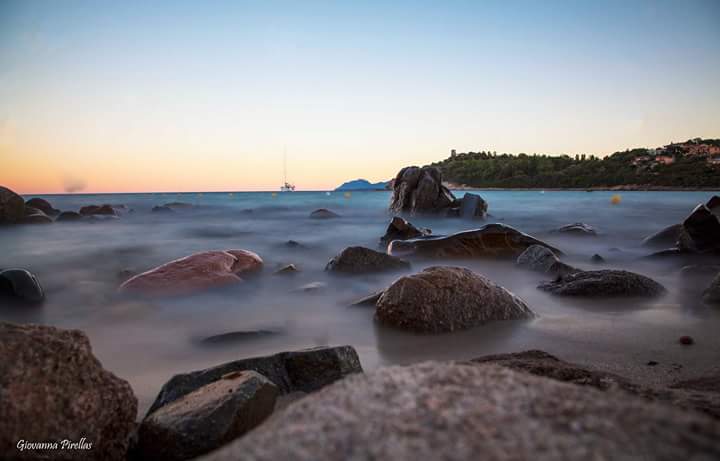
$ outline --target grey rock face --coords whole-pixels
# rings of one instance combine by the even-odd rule
[[[642,245],[647,247],[664,248],[669,248],[675,246],[682,231],[682,224],[674,224],[663,229],[647,237],[642,241]]]
[[[0,453],[10,459],[59,459],[74,460],[99,459],[115,461],[125,459],[131,432],[134,427],[137,408],[137,401],[129,384],[104,369],[92,353],[88,339],[82,332],[38,325],[19,325],[0,322],[0,419]],[[39,450],[18,452],[17,441],[54,441],[66,439],[76,442],[83,438],[92,445],[90,450]]]
[[[397,213],[431,213],[444,212],[454,204],[456,200],[452,193],[443,185],[440,170],[433,167],[421,167],[412,166],[401,169],[393,182],[393,193],[389,207],[390,211]]]
[[[564,275],[553,281],[541,284],[538,288],[557,295],[572,296],[605,297],[621,296],[626,297],[657,297],[667,292],[662,285],[645,276],[631,272],[619,270],[599,270],[595,271],[586,271]]]
[[[561,275],[577,272],[580,270],[561,262],[554,252],[545,246],[537,245],[531,245],[517,258],[516,265],[532,271],[557,275]]]
[[[353,460],[374,460],[415,461],[423,459],[462,460],[513,460],[650,459],[664,461],[683,459],[712,459],[720,456],[720,425],[707,416],[644,400],[619,392],[606,392],[531,375],[496,366],[428,362],[407,367],[382,368],[370,374],[352,376],[293,404],[244,437],[201,459],[205,461],[245,460],[249,461],[291,459],[298,461]]]
[[[491,321],[533,318],[534,314],[522,300],[505,289],[486,278],[467,269],[456,267],[430,267],[419,273],[400,278],[384,291],[376,303],[376,317],[381,323],[410,331],[432,333],[448,332],[465,329]]]
[[[243,371],[229,374],[186,395],[160,408],[145,418],[139,428],[137,452],[142,459],[161,461],[181,461],[191,459],[220,447],[254,428],[264,421],[273,411],[279,391],[275,385],[266,378],[253,371]]]
[[[338,273],[353,274],[358,274],[397,270],[410,269],[410,264],[406,261],[397,257],[366,248],[357,246],[345,248],[342,252],[333,258],[326,266],[327,271]]]
[[[25,203],[22,197],[11,190],[7,188],[0,186],[0,225],[5,224],[13,224],[18,222],[25,216]]]
[[[563,254],[559,250],[529,235],[523,233],[509,226],[495,223],[486,225],[476,230],[464,231],[440,238],[416,239],[404,241],[392,241],[387,253],[397,256],[412,255],[430,258],[481,258],[485,257],[516,258],[532,245],[540,245],[548,248],[556,254]]]
[[[256,371],[274,383],[283,394],[299,391],[312,392],[350,374],[363,372],[356,351],[350,346],[339,346],[337,347],[326,347],[278,353],[273,355],[243,359],[223,364],[207,369],[176,375],[164,385],[148,413],[152,413],[159,408],[207,384],[216,381],[228,373],[249,370]]]
[[[431,230],[429,229],[418,228],[406,220],[398,216],[394,216],[389,224],[385,234],[381,237],[380,242],[383,247],[386,247],[392,240],[406,240],[431,235]]]
[[[8,297],[21,303],[32,304],[38,304],[43,302],[45,298],[43,289],[35,275],[24,269],[6,269],[0,271],[0,296]]]

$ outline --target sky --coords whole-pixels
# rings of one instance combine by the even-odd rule
[[[0,184],[22,193],[277,190],[283,181],[283,150],[287,150],[288,179],[301,190],[326,190],[352,179],[388,180],[403,166],[427,164],[447,157],[450,150],[603,155],[633,147],[654,147],[695,137],[720,138],[720,5],[718,1],[412,1],[192,1],[70,1],[0,0]]]

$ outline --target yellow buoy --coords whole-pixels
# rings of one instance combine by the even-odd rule
[[[274,192],[270,195],[274,198],[277,197],[277,193],[275,192]]]
[[[621,201],[621,196],[618,194],[616,194],[611,197],[611,204],[616,205],[620,203]]]
[[[350,193],[352,192],[345,192],[344,195],[345,198],[348,199],[350,198],[352,194]]]

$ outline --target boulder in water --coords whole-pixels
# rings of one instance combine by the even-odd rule
[[[37,209],[49,216],[55,216],[59,214],[60,210],[54,208],[47,200],[40,198],[32,198],[25,203],[26,207],[29,207]]]
[[[71,222],[78,221],[82,219],[82,215],[76,212],[72,211],[63,211],[57,216],[56,221],[61,222]]]
[[[397,213],[430,213],[447,212],[448,209],[457,204],[457,200],[450,191],[442,183],[442,176],[439,169],[432,167],[422,167],[412,166],[401,169],[393,182],[393,193],[389,207],[390,211]]]
[[[172,213],[175,211],[170,207],[166,205],[160,205],[158,206],[154,206],[151,210],[152,212],[157,213]]]
[[[596,230],[591,226],[587,224],[583,223],[575,223],[571,224],[565,225],[553,231],[553,232],[560,233],[568,235],[577,236],[597,236]]]
[[[666,290],[662,285],[648,277],[632,272],[620,270],[598,270],[594,271],[584,271],[560,276],[556,280],[542,284],[537,288],[557,295],[570,296],[609,297],[655,297],[665,294]]]
[[[85,206],[80,209],[79,213],[84,216],[101,215],[116,216],[117,212],[113,206],[109,204],[105,204],[103,205],[91,205]]]
[[[35,275],[28,271],[23,269],[6,269],[0,271],[0,296],[4,296],[14,302],[26,304],[38,304],[43,302],[45,298],[43,289]]]
[[[25,216],[18,223],[25,224],[49,224],[53,223],[53,219],[47,215],[42,211],[38,209],[26,206],[25,209]]]
[[[65,330],[47,326],[0,323],[0,416],[0,452],[3,458],[22,459],[98,459],[113,461],[125,460],[131,433],[134,428],[137,409],[137,401],[129,384],[104,369],[92,352],[87,336],[78,330]],[[40,450],[18,451],[18,443],[24,440],[30,442],[50,442],[66,440],[76,443],[83,441],[91,445],[87,450]]]
[[[436,266],[428,268],[419,273],[400,278],[384,291],[377,302],[376,317],[381,323],[409,331],[432,333],[448,332],[470,328],[495,320],[530,319],[535,315],[522,300],[505,289],[486,278],[465,268]]]
[[[666,248],[674,247],[676,244],[683,228],[682,224],[674,224],[663,229],[643,239],[642,245],[647,247]]]
[[[710,210],[706,205],[700,203],[693,211],[682,223],[683,228],[678,241],[678,246],[681,250],[696,253],[720,252],[720,219],[714,214]]]
[[[381,244],[385,247],[393,240],[405,240],[428,236],[431,234],[431,230],[417,227],[401,217],[395,215],[389,224],[385,233],[380,240]]]
[[[346,248],[329,262],[326,267],[327,271],[338,273],[353,274],[358,274],[397,270],[410,269],[410,264],[406,261],[397,257],[359,246],[353,246]]]
[[[517,258],[516,265],[533,271],[557,275],[561,275],[571,273],[578,272],[579,270],[562,262],[549,248],[541,245],[531,245]]]
[[[311,213],[309,217],[312,219],[329,219],[341,217],[338,214],[327,209],[322,208],[316,210]]]
[[[476,219],[474,218],[484,219],[487,214],[488,204],[480,195],[467,192],[460,200],[459,217],[466,219]]]
[[[215,287],[237,284],[243,281],[241,276],[259,271],[263,265],[262,259],[256,254],[246,250],[233,249],[222,251],[211,251],[201,252],[172,261],[155,268],[132,277],[120,286],[120,291],[156,295],[176,295],[187,294]]]
[[[5,224],[13,224],[19,222],[25,215],[25,203],[22,197],[11,190],[7,188],[0,186],[0,225]]]

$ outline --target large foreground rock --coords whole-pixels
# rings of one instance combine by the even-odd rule
[[[266,460],[327,461],[341,459],[411,461],[430,459],[447,460],[515,460],[646,459],[674,461],[680,459],[713,459],[720,456],[720,425],[707,416],[644,400],[619,392],[606,392],[547,379],[497,366],[427,362],[407,367],[386,367],[366,375],[355,375],[294,403],[244,437],[201,459],[205,461]]]
[[[338,273],[353,274],[360,274],[387,271],[410,269],[410,264],[406,261],[397,257],[359,246],[346,247],[342,252],[333,258],[326,266],[327,271]]]
[[[88,339],[82,332],[37,325],[18,325],[0,322],[0,456],[4,459],[87,459],[124,460],[137,411],[137,401],[129,384],[104,369],[92,353]],[[83,439],[92,445],[89,450],[31,450],[19,452],[17,447],[18,441],[39,442],[67,441],[79,442]]]
[[[475,230],[464,231],[440,238],[416,239],[404,241],[392,241],[388,249],[388,253],[397,256],[412,255],[431,258],[458,258],[497,257],[516,258],[532,245],[541,245],[559,255],[563,252],[531,236],[506,225],[497,223],[487,225]]]
[[[403,277],[394,282],[380,297],[377,302],[376,317],[381,323],[410,331],[436,333],[465,329],[491,321],[532,318],[534,314],[522,300],[505,289],[486,278],[467,269],[458,267],[430,267],[417,274]]]
[[[381,237],[380,242],[383,247],[385,247],[394,240],[405,240],[428,236],[431,235],[431,230],[417,227],[401,217],[400,216],[393,217],[386,230],[385,234]]]
[[[554,275],[563,275],[581,271],[560,261],[553,251],[544,246],[538,245],[531,245],[516,259],[516,265],[523,268],[534,271]]]
[[[120,291],[156,295],[178,295],[191,293],[217,287],[240,283],[244,280],[239,276],[259,271],[263,265],[262,259],[256,254],[247,250],[231,249],[232,250],[202,252],[172,261],[155,268],[132,277],[120,286]]]
[[[150,409],[149,414],[161,407],[181,397],[221,378],[228,373],[249,370],[255,371],[266,377],[277,386],[280,392],[284,394],[295,392],[313,392],[349,374],[363,372],[356,351],[350,346],[339,346],[337,347],[324,347],[280,353],[268,356],[242,359],[202,370],[176,375],[165,384]]]
[[[4,299],[13,302],[25,304],[38,304],[43,302],[45,298],[44,291],[36,276],[30,272],[24,269],[6,269],[0,271],[0,302]]]
[[[0,186],[0,225],[5,224],[13,224],[19,222],[25,215],[25,203],[22,197],[11,190],[7,188]]]
[[[145,418],[140,426],[136,451],[140,459],[158,461],[180,461],[194,458],[219,447],[246,433],[264,421],[273,411],[279,391],[275,385],[266,378],[253,371],[230,373],[220,379],[202,387],[160,408]]]
[[[413,166],[400,169],[393,183],[393,192],[389,208],[394,213],[431,213],[446,212],[452,205],[457,205],[455,196],[442,184],[442,177],[439,169],[432,167],[422,167]]]
[[[564,275],[553,281],[541,284],[538,288],[557,295],[599,297],[655,297],[666,293],[666,289],[659,283],[645,276],[633,272],[618,270],[598,270],[596,271],[586,271]]]
[[[706,205],[700,204],[693,211],[682,223],[683,228],[678,240],[678,246],[681,250],[696,253],[720,252],[720,218],[711,211]]]

